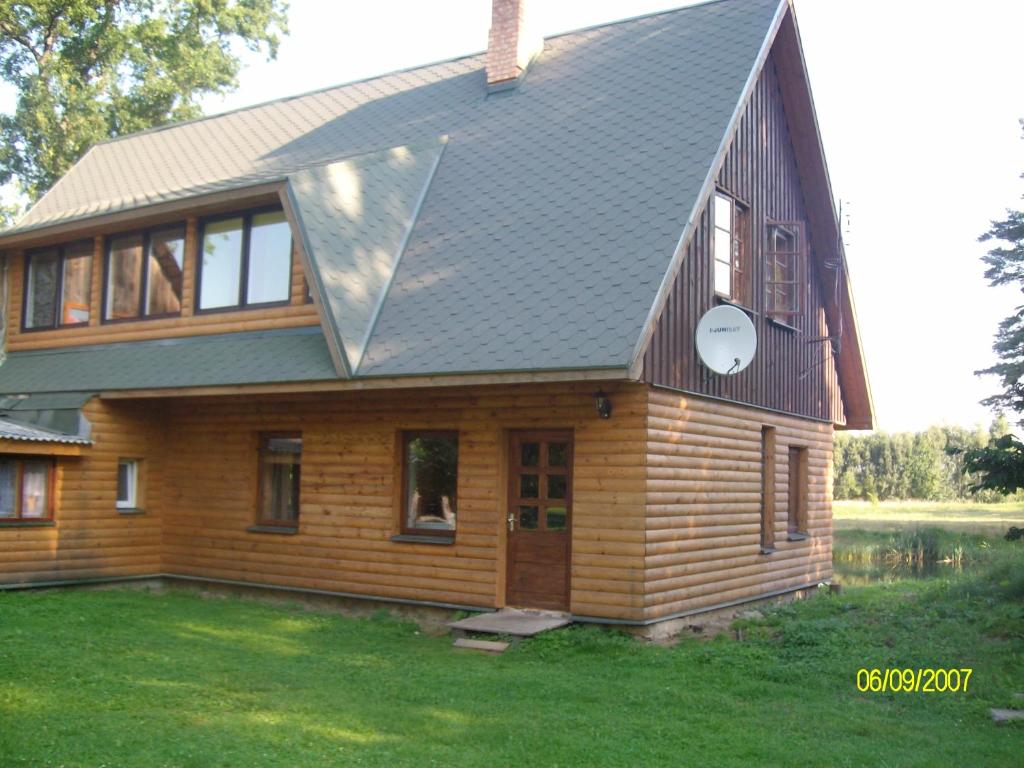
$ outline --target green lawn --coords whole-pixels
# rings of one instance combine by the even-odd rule
[[[916,524],[937,526],[957,531],[992,534],[1002,534],[1010,526],[1024,527],[1024,504],[1014,503],[983,504],[979,503],[949,502],[890,501],[875,504],[864,501],[835,501],[833,505],[834,522],[836,530],[852,529],[874,529],[895,530]]]
[[[0,766],[17,766],[197,766],[610,766],[851,766],[1020,765],[1024,727],[992,725],[986,709],[1014,704],[1013,692],[1024,691],[1024,569],[1015,553],[983,579],[911,581],[853,589],[774,610],[745,628],[745,639],[685,640],[671,649],[580,626],[535,638],[497,657],[453,650],[447,638],[424,635],[413,625],[386,617],[367,620],[237,599],[206,599],[190,594],[118,590],[0,593]],[[857,692],[854,681],[859,667],[972,667],[974,671],[967,694],[874,694]]]

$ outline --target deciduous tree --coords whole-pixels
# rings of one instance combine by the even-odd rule
[[[14,114],[0,115],[0,185],[13,181],[31,202],[40,197],[94,142],[174,121],[196,117],[201,113],[198,101],[203,95],[226,92],[237,84],[240,46],[275,57],[280,35],[286,32],[286,7],[281,0],[10,0],[0,3],[0,77],[18,90]]]

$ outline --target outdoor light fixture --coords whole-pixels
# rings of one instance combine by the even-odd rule
[[[607,394],[600,390],[595,396],[595,403],[597,412],[600,418],[606,419],[610,418],[612,411],[612,403]]]

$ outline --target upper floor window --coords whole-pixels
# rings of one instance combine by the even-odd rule
[[[788,322],[794,320],[802,311],[800,298],[803,290],[804,258],[804,248],[802,226],[798,221],[797,222],[773,223],[768,226],[768,239],[766,253],[766,298],[765,311],[768,316]]]
[[[85,324],[90,320],[91,270],[93,247],[91,240],[74,243],[30,252],[26,258],[26,275],[23,324],[24,329],[40,329]]]
[[[292,254],[291,230],[282,210],[252,212],[204,221],[199,272],[199,311],[288,302],[291,291]]]
[[[108,246],[104,311],[103,318],[107,321],[180,314],[181,309],[185,230],[182,224],[143,232],[112,236]]]
[[[716,293],[730,300],[745,304],[749,302],[750,271],[749,266],[749,218],[746,206],[721,191],[715,193],[713,217],[714,223],[712,248],[714,260],[714,288]]]

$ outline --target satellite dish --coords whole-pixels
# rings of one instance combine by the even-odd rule
[[[747,314],[739,308],[729,305],[721,305],[711,309],[703,315],[698,324],[695,336],[696,347],[699,357],[706,367],[717,374],[730,375],[738,373],[746,368],[752,360],[757,348],[757,338],[754,326]]]

